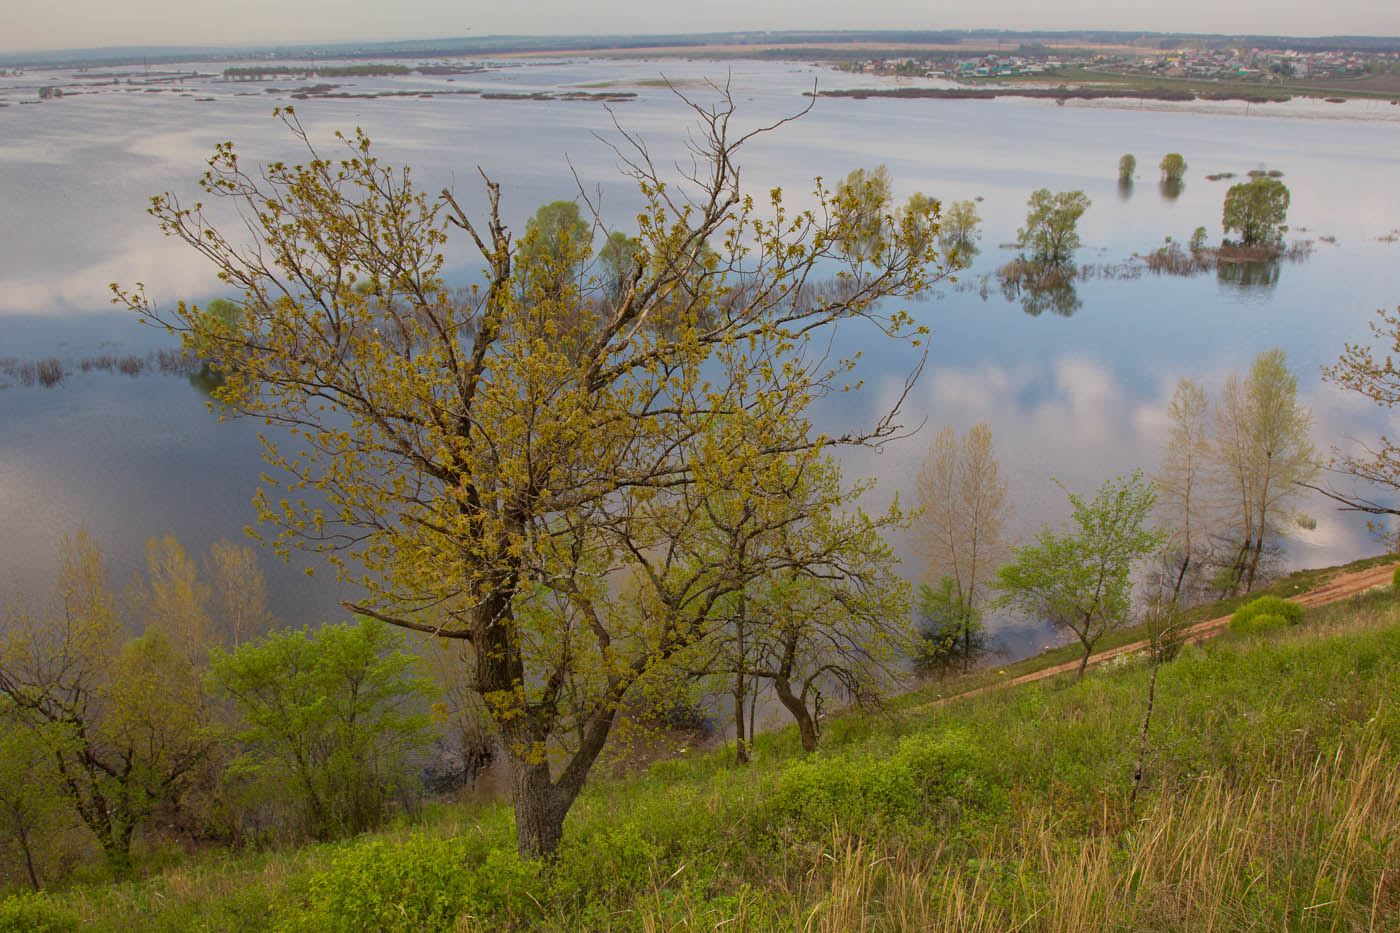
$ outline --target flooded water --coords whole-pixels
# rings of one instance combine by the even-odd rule
[[[1024,533],[1067,512],[1055,479],[1076,490],[1160,459],[1167,401],[1178,378],[1197,377],[1213,390],[1262,349],[1283,346],[1315,418],[1319,449],[1378,434],[1390,419],[1319,379],[1346,341],[1364,339],[1374,309],[1400,304],[1400,172],[1400,106],[1295,101],[1283,105],[819,99],[806,117],[753,141],[742,153],[744,183],[757,193],[781,184],[793,204],[807,203],[813,175],[833,183],[853,168],[888,165],[900,199],[918,189],[946,200],[978,198],[984,234],[973,266],[913,310],[934,329],[928,364],[907,405],[905,423],[923,429],[881,451],[847,455],[848,472],[880,478],[871,504],[912,490],[912,477],[935,431],[989,422]],[[293,159],[304,154],[270,110],[291,102],[314,142],[331,153],[333,131],[364,127],[387,162],[413,164],[416,181],[430,192],[451,185],[468,212],[484,206],[477,166],[502,184],[505,220],[518,224],[543,202],[576,196],[579,181],[624,228],[639,200],[617,173],[616,123],[644,139],[660,165],[682,157],[692,114],[657,78],[662,73],[699,101],[715,99],[706,82],[728,83],[743,128],[755,127],[803,108],[809,90],[892,83],[795,64],[684,61],[618,62],[584,60],[492,66],[479,72],[398,78],[220,81],[223,65],[190,65],[183,77],[129,68],[86,73],[34,71],[0,81],[0,360],[61,359],[72,372],[52,388],[0,373],[0,567],[19,589],[47,587],[58,537],[84,523],[103,543],[120,581],[142,562],[144,539],[172,531],[194,552],[251,524],[260,424],[216,420],[187,376],[80,369],[84,357],[141,355],[173,343],[108,304],[108,282],[144,283],[162,304],[219,294],[210,270],[188,249],[162,238],[144,211],[150,195],[170,189],[193,199],[196,180],[215,143],[229,138],[252,160]],[[1008,259],[1032,189],[1084,189],[1093,204],[1080,223],[1079,263],[1110,268],[1204,225],[1217,243],[1226,181],[1208,181],[1206,174],[1278,169],[1292,194],[1290,239],[1314,239],[1312,256],[1254,280],[1105,275],[1076,283],[1076,311],[1032,316],[983,281]],[[914,359],[850,327],[838,340],[866,349],[867,390],[821,410],[823,426],[849,425],[888,404]],[[1294,567],[1328,564],[1375,550],[1362,524],[1317,501],[1304,506],[1318,524],[1289,543],[1285,561]],[[342,591],[322,573],[311,579],[267,556],[265,567],[285,622],[338,618]],[[557,93],[580,89],[636,94],[624,101],[490,99],[474,92]],[[1172,197],[1160,190],[1155,165],[1170,150],[1189,162],[1184,189]],[[1002,619],[999,645],[1020,654],[1049,634]],[[335,93],[397,96],[293,99],[298,88],[321,81],[340,84]],[[1118,157],[1136,153],[1140,176],[1129,191],[1116,184]],[[453,276],[467,282],[477,271],[461,243],[451,253]],[[65,96],[38,102],[39,86],[60,86]]]

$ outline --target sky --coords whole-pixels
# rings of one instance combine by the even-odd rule
[[[703,3],[654,0],[520,0],[509,3],[465,3],[457,0],[245,0],[229,3],[206,0],[0,0],[0,51],[13,52],[129,45],[232,45],[459,37],[499,34],[631,34],[800,29],[934,29],[995,28],[1018,29],[1109,29],[1211,33],[1263,33],[1305,36],[1351,34],[1400,35],[1400,4],[1389,0],[1336,0],[1322,5],[1311,0],[1179,0],[1170,4],[1125,0],[984,0],[975,4],[939,0],[763,0],[707,0]]]

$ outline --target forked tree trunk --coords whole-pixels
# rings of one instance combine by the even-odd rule
[[[773,679],[774,687],[780,701],[796,720],[803,749],[807,752],[815,751],[818,744],[816,726],[811,714],[806,707],[804,699],[794,693],[787,678],[781,677]]]
[[[1094,643],[1083,635],[1078,635],[1084,648],[1084,652],[1077,670],[1076,680],[1082,680],[1085,674],[1090,659],[1092,654]],[[1086,632],[1087,630],[1087,621],[1086,623]]]

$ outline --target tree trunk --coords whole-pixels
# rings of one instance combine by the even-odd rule
[[[520,857],[528,859],[548,859],[555,853],[562,839],[564,819],[573,796],[564,802],[558,788],[552,783],[548,761],[535,763],[515,753],[507,741],[507,752],[512,791],[512,801],[516,823],[517,846]]]
[[[27,871],[34,891],[40,891],[41,887],[33,861],[32,853],[27,830],[17,815],[17,833],[25,861]]]
[[[734,704],[734,714],[736,730],[736,758],[740,764],[747,764],[750,758],[747,746],[745,727],[745,678],[742,672],[736,675],[735,684],[733,692]]]
[[[1084,653],[1081,659],[1077,672],[1076,680],[1080,680],[1084,677],[1092,652],[1092,643],[1087,641],[1083,641],[1084,647]]]
[[[547,753],[548,731],[541,719],[543,713],[523,704],[523,698],[502,710],[492,709],[492,718],[501,736],[510,776],[519,855],[526,859],[547,858],[555,852],[562,838],[564,816],[574,795],[563,797],[551,779]],[[525,680],[524,664],[514,630],[512,604],[514,581],[507,578],[486,590],[476,608],[472,641],[476,666],[475,691],[482,696],[513,696]]]
[[[816,750],[818,742],[815,722],[806,707],[803,699],[794,694],[787,678],[780,677],[773,680],[774,687],[779,699],[792,715],[798,724],[803,751],[810,752]]]
[[[1177,605],[1179,601],[1182,588],[1191,563],[1191,554],[1188,536],[1186,550],[1181,562],[1178,574],[1175,582],[1171,601],[1173,606]]]
[[[736,618],[736,630],[738,670],[736,674],[734,688],[734,713],[736,729],[736,759],[741,764],[747,764],[750,760],[745,731],[745,695],[746,681],[744,669],[747,665],[745,640],[746,616],[746,601],[744,593],[740,590]]]
[[[756,735],[756,710],[757,702],[760,691],[758,684],[758,680],[755,678],[752,683],[749,691],[748,710],[748,733],[750,745]]]
[[[1252,592],[1262,551],[1263,538],[1266,525],[1268,508],[1268,492],[1272,479],[1272,452],[1266,452],[1266,470],[1260,492],[1257,529],[1258,529],[1251,559],[1248,567],[1245,593]]]
[[[1150,720],[1152,716],[1155,698],[1155,684],[1161,661],[1156,656],[1156,649],[1154,645],[1154,658],[1149,683],[1149,689],[1145,713],[1141,726],[1139,747],[1130,796],[1130,806],[1135,803],[1141,784],[1148,741]]]
[[[964,648],[963,671],[966,675],[970,670],[971,649],[970,644],[970,629],[971,619],[969,607],[963,605],[962,610],[963,616],[962,621]]]

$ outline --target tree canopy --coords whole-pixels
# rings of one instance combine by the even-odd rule
[[[1159,166],[1162,173],[1162,181],[1172,183],[1178,183],[1183,179],[1188,166],[1183,156],[1179,153],[1168,153],[1161,161]]]
[[[1230,374],[1215,410],[1216,438],[1214,454],[1226,497],[1235,504],[1233,539],[1238,544],[1226,580],[1247,592],[1253,590],[1266,540],[1285,533],[1292,522],[1292,507],[1304,485],[1313,481],[1319,469],[1310,437],[1313,420],[1311,412],[1297,400],[1297,379],[1288,368],[1284,350],[1276,348],[1258,353],[1245,376]]]
[[[1080,243],[1076,227],[1079,219],[1092,202],[1079,190],[1053,193],[1048,189],[1039,189],[1030,196],[1025,224],[1018,232],[1018,238],[1023,247],[1027,248],[1035,262],[1053,266],[1068,263]]]
[[[1290,191],[1281,181],[1264,175],[1233,186],[1227,191],[1223,206],[1222,225],[1227,234],[1232,231],[1238,232],[1242,246],[1277,246],[1281,244],[1290,200]]]
[[[894,338],[920,344],[923,331],[905,311],[880,301],[922,292],[942,273],[929,231],[937,229],[936,204],[869,222],[868,204],[852,191],[816,187],[809,209],[789,209],[779,188],[757,198],[740,185],[739,153],[760,128],[740,133],[727,94],[710,106],[691,104],[700,129],[690,141],[696,161],[684,178],[664,179],[642,141],[624,133],[616,150],[643,197],[635,262],[621,288],[595,271],[586,241],[559,251],[535,248],[542,225],[516,243],[500,218],[501,187],[487,178],[485,217],[469,217],[450,190],[434,198],[414,188],[409,170],[383,165],[360,130],[345,138],[339,159],[322,157],[289,111],[282,114],[308,151],[304,163],[247,167],[230,142],[217,146],[201,185],[206,197],[236,202],[254,222],[254,242],[231,240],[202,206],[162,194],[151,208],[162,228],[211,260],[224,281],[242,290],[245,313],[236,330],[210,331],[197,308],[158,309],[139,288],[118,293],[129,307],[209,346],[229,378],[216,394],[226,403],[292,428],[300,443],[266,442],[267,458],[281,470],[254,500],[280,545],[318,552],[365,593],[353,610],[400,626],[464,642],[477,691],[504,741],[522,854],[547,855],[559,845],[564,817],[605,743],[628,692],[710,631],[710,609],[744,583],[712,567],[700,567],[680,584],[662,569],[677,540],[704,527],[693,519],[728,464],[752,465],[835,444],[877,443],[899,430],[895,412],[836,436],[812,433],[805,410],[815,396],[846,388],[854,361],[807,351],[845,321],[867,320]],[[484,265],[481,282],[456,293],[443,281],[445,247],[455,227],[474,246]],[[311,486],[326,505],[302,495]]]

